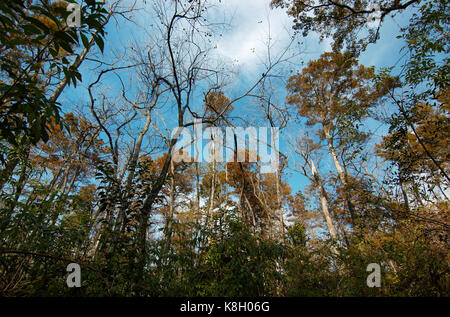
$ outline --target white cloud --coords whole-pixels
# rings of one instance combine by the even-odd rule
[[[269,38],[269,33],[271,36],[271,40],[279,44],[278,47],[281,48],[283,43],[289,39],[289,35],[288,31],[292,25],[292,18],[285,13],[285,9],[271,9],[269,6],[270,1],[258,0],[224,0],[215,9],[211,16],[220,17],[227,19],[231,19],[231,29],[224,33],[217,43],[217,53],[236,62],[242,66],[251,67],[260,61],[258,57],[263,58],[266,54],[267,48],[266,44]],[[277,49],[275,46],[273,54],[277,54]]]

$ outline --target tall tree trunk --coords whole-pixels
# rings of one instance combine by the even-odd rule
[[[276,173],[276,184],[277,202],[277,206],[280,224],[280,230],[282,237],[283,242],[284,240],[284,236],[285,232],[282,205],[281,203],[280,176],[279,168],[277,168]]]
[[[168,211],[166,215],[166,221],[163,240],[165,241],[165,247],[166,253],[170,248],[170,247],[172,236],[172,222],[174,218],[175,198],[175,180],[174,165],[173,160],[171,160],[170,167],[170,176],[171,174],[170,182],[169,203],[169,207]]]
[[[146,114],[146,121],[144,126],[139,134],[137,139],[136,144],[132,153],[130,161],[128,163],[128,168],[129,172],[126,180],[125,187],[125,197],[129,196],[132,183],[135,173],[139,157],[141,150],[143,139],[146,134],[147,133],[151,123],[151,108],[157,103],[156,97],[152,105],[148,110]],[[123,233],[125,231],[126,223],[126,203],[123,207],[119,211],[118,218],[116,228],[118,229],[113,231],[118,231],[117,234]]]
[[[206,220],[206,224],[207,228],[210,228],[210,223],[211,221],[214,208],[215,185],[216,181],[215,179],[216,177],[216,170],[215,149],[214,138],[212,134],[211,136],[212,144],[212,152],[211,150],[212,158],[211,167],[212,169],[210,194],[209,197],[209,207]]]
[[[337,170],[339,179],[341,184],[344,189],[345,201],[352,220],[353,224],[355,224],[355,212],[354,203],[351,199],[348,192],[348,186],[347,177],[345,172],[340,163],[334,147],[332,138],[330,134],[330,128],[324,124],[323,129],[328,145],[330,153],[332,157],[336,170]]]
[[[329,234],[333,241],[336,242],[337,240],[337,235],[335,227],[328,208],[326,196],[326,192],[319,174],[317,170],[313,161],[309,159],[309,164],[311,168],[311,172],[314,181],[317,187],[317,193],[319,197],[323,214],[326,221]],[[333,246],[332,250],[335,254],[339,254],[338,250]]]
[[[200,181],[199,166],[198,162],[194,162],[195,166],[196,182],[196,212],[195,210],[196,215],[196,223],[198,219],[198,217],[197,216],[200,215]]]

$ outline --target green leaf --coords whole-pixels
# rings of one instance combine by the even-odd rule
[[[94,40],[100,49],[103,54],[104,45],[104,42],[102,38],[100,36],[96,35],[94,36]]]
[[[80,34],[82,41],[83,44],[85,48],[88,48],[89,44],[89,41],[87,37],[82,33],[80,33]]]
[[[41,31],[36,27],[31,24],[27,24],[23,26],[23,29],[26,35],[41,34]]]

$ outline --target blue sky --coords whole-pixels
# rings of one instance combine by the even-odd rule
[[[221,34],[214,37],[216,48],[212,53],[217,58],[231,65],[236,72],[228,92],[238,95],[253,83],[263,70],[259,62],[267,56],[267,48],[265,44],[269,36],[273,45],[271,54],[276,55],[289,43],[292,32],[292,18],[285,13],[285,9],[270,9],[268,0],[223,0],[210,11],[209,18],[215,22],[226,22],[230,24]],[[136,25],[119,18],[118,23],[112,21],[108,24],[105,49],[105,54],[96,53],[97,58],[107,61],[115,61],[114,52],[118,55],[127,55],[128,48],[132,43],[145,44],[148,38],[146,31],[152,22],[144,11],[136,11],[135,16]],[[375,44],[371,44],[368,48],[360,57],[360,62],[366,66],[385,67],[399,64],[403,44],[396,36],[400,27],[405,25],[408,20],[408,14],[401,14],[394,18],[387,18],[382,27],[380,40]],[[296,40],[302,44],[293,46],[299,55],[291,61],[294,63],[285,68],[294,74],[301,70],[302,64],[317,58],[324,52],[330,50],[330,40],[326,39],[320,43],[318,34],[312,34],[305,38],[297,37]],[[93,68],[96,64],[92,62],[85,62],[82,67],[83,83],[75,89],[71,87],[66,89],[60,100],[64,106],[63,111],[67,112],[75,110],[88,101],[87,87],[97,76]],[[280,144],[280,151],[288,152],[288,139],[294,137],[301,127],[292,124],[289,129],[281,133]],[[244,99],[235,105],[235,114],[244,113],[258,115],[249,99]],[[115,74],[108,74],[102,81],[100,89],[108,89],[112,91],[120,87]],[[288,180],[294,192],[306,185],[306,179],[292,172]],[[282,80],[277,83],[276,97],[281,104],[285,100],[285,84]],[[381,136],[386,132],[386,128],[375,122],[367,122],[367,129],[376,130],[376,135]],[[171,125],[170,121],[173,117],[169,109],[159,114],[166,119],[166,124]],[[330,163],[327,159],[322,162],[325,171],[330,167]],[[136,88],[131,85],[128,92],[131,96]],[[127,78],[133,81],[133,74]]]

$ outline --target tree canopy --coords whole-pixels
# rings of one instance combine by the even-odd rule
[[[283,9],[295,33],[266,34],[262,56],[252,55],[250,65],[227,58],[222,38],[227,42],[231,25],[217,13],[230,12],[221,0],[90,1],[25,0],[0,2],[0,297],[58,296],[245,297],[280,296],[449,296],[450,169],[449,74],[449,13],[447,0],[267,0],[265,5]],[[398,61],[389,66],[363,65],[364,55],[382,41]],[[302,55],[302,44],[311,34],[332,40],[331,51]],[[406,22],[394,31],[403,48],[390,47],[388,34],[383,27],[394,16],[403,16]],[[72,262],[82,267],[80,287],[68,287],[66,268]],[[369,268],[375,264],[381,268],[380,287],[368,284]],[[70,4],[79,5],[81,17],[78,27],[68,23]],[[239,43],[244,51],[255,43]],[[276,34],[288,40],[275,41]]]

